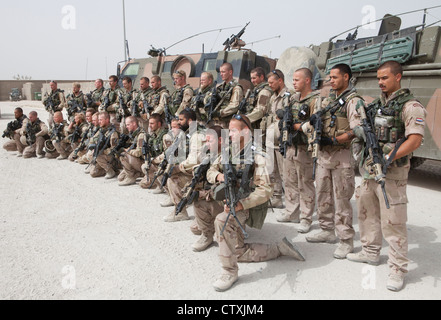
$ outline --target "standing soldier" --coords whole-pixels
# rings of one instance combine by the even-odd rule
[[[286,86],[284,81],[285,79],[283,72],[277,69],[268,74],[267,77],[269,85],[273,92],[273,94],[270,100],[270,108],[261,123],[261,128],[266,134],[266,138],[265,140],[267,151],[273,153],[270,157],[274,159],[272,172],[270,175],[271,181],[274,187],[274,194],[271,200],[271,204],[273,208],[283,209],[283,185],[282,181],[283,167],[283,158],[279,151],[279,142],[280,132],[276,114],[277,110],[283,110],[289,102],[291,93]]]
[[[143,168],[145,175],[139,184],[141,188],[145,189],[149,189],[150,186],[155,173],[156,172],[161,161],[159,157],[162,155],[165,149],[163,141],[164,137],[167,133],[167,130],[163,126],[163,120],[160,114],[151,114],[149,121],[149,129],[150,133],[148,137],[147,144],[147,148],[148,154],[144,155],[145,164]],[[155,194],[163,193],[163,190],[159,190],[159,184],[157,181],[156,185],[158,188],[152,192]]]
[[[382,234],[389,245],[389,275],[386,288],[392,291],[400,291],[404,285],[404,277],[408,270],[408,240],[406,223],[407,219],[407,183],[412,153],[420,147],[424,137],[426,116],[426,110],[414,97],[408,89],[401,89],[401,83],[403,72],[402,66],[398,62],[390,61],[380,66],[377,72],[377,77],[383,94],[369,106],[364,113],[369,115],[371,122],[375,127],[371,128],[374,135],[378,133],[378,142],[380,149],[380,159],[383,164],[382,172],[377,172],[372,164],[373,159],[366,148],[360,166],[360,173],[363,179],[361,185],[356,190],[362,251],[356,254],[348,254],[347,259],[351,261],[367,263],[374,265],[378,265],[380,261],[380,252],[382,245]],[[364,130],[355,130],[356,135],[363,139],[367,138]],[[384,188],[391,208],[387,208],[382,188]],[[362,124],[366,128],[367,123]]]
[[[45,144],[45,140],[49,138],[48,133],[48,128],[45,123],[40,120],[36,111],[31,111],[29,114],[29,118],[25,126],[22,127],[20,131],[20,140],[17,144],[18,150],[23,149],[23,158],[29,158],[37,156],[39,158],[45,158],[45,153],[43,149]]]
[[[205,107],[209,102],[209,98],[211,97],[211,92],[216,89],[214,83],[214,79],[212,73],[208,72],[202,72],[200,80],[200,86],[192,100],[191,107],[196,112],[198,124],[207,125],[207,115],[208,117],[207,111]]]
[[[231,119],[233,115],[237,113],[240,103],[242,100],[244,95],[242,86],[233,78],[233,66],[229,63],[224,63],[220,68],[220,73],[223,83],[217,87],[217,99],[218,97],[217,105],[212,107],[215,109],[211,115],[212,123],[208,123],[211,125],[219,125],[224,128],[228,128]]]
[[[123,170],[118,177],[120,187],[121,186],[127,186],[135,184],[138,177],[142,177],[143,175],[142,165],[144,164],[144,160],[143,156],[142,151],[144,145],[144,141],[147,141],[147,136],[143,128],[140,128],[138,121],[135,117],[129,116],[126,120],[126,127],[129,133],[129,139],[128,144],[130,144],[129,148],[124,150],[120,157],[120,160],[123,167]]]
[[[99,132],[92,138],[92,143],[90,148],[94,147],[94,153],[91,160],[92,167],[90,170],[90,174],[93,178],[105,176],[106,179],[111,179],[116,176],[117,166],[118,164],[111,152],[116,146],[119,139],[119,135],[115,126],[110,121],[110,115],[106,112],[101,112],[98,117],[100,128]]]
[[[144,103],[148,104],[149,96],[153,91],[150,85],[150,80],[146,77],[140,78],[140,89],[135,92],[131,104],[131,115],[136,117],[140,125],[144,128],[145,132],[149,132],[149,118],[150,112],[154,110],[148,110],[148,105],[144,105]]]
[[[62,111],[65,106],[66,108],[66,101],[65,96],[63,91],[59,89],[56,81],[51,81],[50,84],[51,91],[50,93],[45,95],[45,97],[43,101],[43,105],[44,105],[46,110],[49,114],[48,119],[49,128],[50,127],[51,129],[54,123],[53,118],[54,113],[58,111]]]
[[[273,93],[266,80],[266,77],[264,69],[259,67],[252,70],[250,74],[252,83],[254,88],[246,103],[243,106],[243,110],[239,110],[239,113],[247,116],[250,120],[252,124],[252,129],[260,129],[261,120],[268,112],[270,107],[270,103],[271,97]],[[242,108],[242,102],[241,105]]]
[[[186,81],[186,73],[182,70],[178,70],[173,74],[173,78],[175,85],[176,90],[171,96],[170,112],[173,117],[178,117],[181,111],[185,109],[190,107],[194,92],[192,88]]]
[[[72,94],[70,94],[66,97],[67,99],[67,110],[68,118],[69,122],[73,123],[74,122],[75,114],[78,113],[85,113],[86,108],[86,104],[85,97],[82,91],[81,90],[81,84],[77,83],[74,83],[73,86],[72,90]]]
[[[113,75],[109,77],[109,82],[110,88],[105,90],[101,98],[101,104],[99,108],[99,112],[106,112],[109,114],[111,123],[118,131],[120,128],[120,123],[118,122],[116,114],[119,107],[117,102],[120,90],[121,90],[118,84],[118,77]]]
[[[213,285],[216,291],[227,291],[238,279],[238,262],[261,262],[275,259],[283,255],[290,256],[298,260],[304,260],[303,256],[293,244],[285,237],[281,242],[269,245],[265,244],[246,243],[245,224],[261,230],[267,213],[268,204],[273,191],[267,169],[267,161],[264,152],[253,147],[251,123],[246,116],[235,115],[229,125],[229,133],[232,143],[222,147],[223,153],[213,164],[207,172],[207,181],[212,184],[223,184],[227,187],[232,189],[225,203],[223,212],[216,216],[215,228],[219,246],[219,256],[222,267],[222,274]],[[219,192],[224,195],[228,192],[224,190]],[[242,189],[242,198],[239,194]],[[237,197],[236,201],[230,198]],[[216,195],[216,200],[220,200]]]
[[[151,80],[151,86],[154,92],[150,95],[150,99],[149,103],[153,111],[151,112],[162,115],[163,119],[166,120],[164,123],[164,126],[168,125],[166,117],[165,113],[169,111],[164,110],[168,107],[170,100],[170,96],[169,92],[165,86],[162,86],[162,79],[158,76],[153,76]]]
[[[302,131],[301,124],[310,122],[311,110],[315,109],[317,102],[321,103],[320,92],[312,90],[311,85],[313,74],[308,68],[303,68],[296,71],[293,78],[293,85],[296,92],[291,98],[289,111],[292,115],[293,127],[291,132],[292,140],[287,150],[282,150],[285,154],[284,163],[284,170],[283,174],[285,187],[285,198],[286,208],[283,214],[276,220],[280,222],[301,222],[297,230],[301,233],[305,233],[309,232],[312,221],[312,217],[315,206],[315,189],[313,177],[313,167],[311,155],[308,152],[308,138]],[[287,128],[282,128],[289,132],[291,129]]]
[[[101,99],[104,92],[104,83],[102,79],[97,79],[95,82],[95,88],[97,88],[88,94],[86,94],[86,100],[87,108],[91,108],[95,110],[95,112],[99,110],[98,109],[101,104]]]
[[[118,109],[117,110],[117,121],[121,123],[120,129],[122,133],[128,134],[126,126],[125,119],[130,116],[131,116],[131,112],[130,107],[133,96],[137,94],[137,90],[132,86],[132,79],[129,77],[124,77],[122,82],[124,88],[120,89],[117,100]]]
[[[47,152],[46,157],[51,159],[56,158],[59,160],[63,160],[67,159],[72,151],[71,144],[68,138],[69,132],[69,128],[67,121],[63,119],[63,114],[60,112],[56,112],[54,115],[54,125],[49,132],[50,138],[55,149],[54,152]]]
[[[335,243],[337,235],[340,242],[334,253],[334,259],[345,259],[348,253],[353,252],[353,238],[355,233],[352,225],[353,211],[350,201],[354,193],[355,183],[354,161],[350,148],[354,137],[353,129],[360,124],[356,108],[365,106],[365,102],[350,85],[352,74],[350,67],[344,64],[338,64],[331,69],[330,74],[331,93],[323,102],[321,110],[314,110],[309,123],[316,129],[322,121],[320,147],[316,168],[316,174],[317,210],[320,224],[321,232],[306,238],[308,242],[316,243],[320,242]]]
[[[7,142],[3,145],[4,149],[9,152],[18,151],[18,157],[22,157],[23,153],[23,147],[20,143],[20,132],[23,126],[26,126],[28,121],[29,121],[26,115],[23,114],[23,108],[16,108],[14,111],[15,120],[11,122],[7,125],[7,129],[4,132],[2,136],[3,138],[7,137],[11,140]]]

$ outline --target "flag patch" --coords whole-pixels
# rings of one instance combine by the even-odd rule
[[[416,121],[417,124],[424,124],[424,119],[421,118],[417,118]]]

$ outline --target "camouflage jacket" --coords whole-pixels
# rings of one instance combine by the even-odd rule
[[[43,100],[43,104],[48,112],[52,113],[52,114],[58,111],[62,111],[65,106],[66,108],[66,99],[63,90],[58,89],[55,91],[51,91],[48,95],[47,93],[45,97]]]
[[[178,116],[180,112],[184,110],[185,108],[190,107],[192,99],[194,95],[194,92],[192,88],[189,84],[188,84],[184,86],[184,87],[176,89],[176,90],[171,96],[171,98],[170,111],[173,116]]]

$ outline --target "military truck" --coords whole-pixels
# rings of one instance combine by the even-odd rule
[[[228,62],[233,65],[234,72],[233,76],[243,87],[245,91],[253,86],[250,81],[250,71],[257,67],[261,67],[268,73],[275,69],[277,61],[257,54],[251,50],[245,49],[245,43],[240,38],[244,34],[246,26],[238,34],[233,35],[224,42],[224,50],[214,53],[203,53],[172,55],[167,55],[164,50],[160,50],[153,48],[148,53],[150,57],[138,59],[131,59],[118,64],[117,74],[120,80],[127,76],[131,78],[135,87],[139,87],[139,82],[142,77],[146,77],[150,78],[155,75],[161,76],[163,86],[164,84],[170,91],[174,90],[172,74],[178,70],[184,70],[187,75],[187,82],[195,89],[199,88],[200,82],[200,77],[203,72],[209,72],[213,74],[214,80],[221,84],[222,81],[219,72],[219,68],[223,63]]]
[[[414,95],[427,109],[427,122],[424,143],[414,154],[411,166],[416,167],[428,159],[441,161],[441,27],[434,25],[428,26],[424,24],[401,29],[401,20],[398,16],[386,15],[383,19],[378,35],[372,37],[356,39],[358,27],[343,40],[334,41],[335,37],[319,45],[313,45],[308,48],[291,48],[287,50],[287,57],[293,56],[293,50],[307,57],[299,60],[295,68],[308,66],[314,71],[316,80],[325,80],[329,74],[331,68],[338,63],[345,63],[351,66],[354,76],[353,80],[358,92],[364,97],[368,104],[380,95],[376,73],[377,68],[384,62],[391,60],[400,62],[404,67],[402,86],[410,89]],[[293,72],[292,62],[285,58],[283,53],[278,63],[278,68],[287,73]],[[329,87],[321,81],[316,83],[322,90],[323,97],[329,92]],[[427,14],[427,9],[422,10]]]
[[[21,90],[20,90],[17,88],[12,88],[10,93],[9,96],[10,101],[14,101],[14,102],[22,100],[22,95]]]

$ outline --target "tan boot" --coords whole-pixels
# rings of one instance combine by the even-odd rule
[[[403,273],[399,271],[394,271],[389,274],[386,287],[387,287],[388,290],[395,292],[401,291],[404,286],[404,277],[405,279],[404,273]]]
[[[348,254],[353,252],[353,239],[350,239],[346,240],[341,240],[338,246],[333,255],[335,259],[346,259],[346,257]]]
[[[322,230],[322,231],[312,236],[306,237],[306,239],[308,242],[315,243],[330,243],[332,244],[336,242],[337,238],[335,235],[335,231],[333,230]]]
[[[297,217],[293,217],[291,214],[284,212],[284,213],[280,215],[275,219],[279,222],[284,223],[300,223],[300,220],[298,216]]]
[[[106,174],[105,179],[109,180],[114,178],[116,176],[116,172],[112,169],[110,169]]]
[[[311,226],[311,222],[307,221],[309,220],[302,219],[300,222],[300,224],[297,228],[297,231],[300,233],[308,233],[310,230]]]
[[[153,190],[152,193],[153,194],[162,194],[166,193],[164,189],[165,188],[157,188]]]
[[[168,197],[165,201],[161,202],[160,205],[162,207],[170,207],[174,206],[174,204],[170,197]]]
[[[238,279],[238,275],[224,274],[222,274],[213,284],[214,289],[219,292],[223,292],[231,288]]]
[[[118,181],[120,182],[124,181],[127,176],[127,175],[126,171],[122,171],[118,176]]]
[[[213,242],[213,235],[209,236],[202,234],[198,241],[193,244],[192,247],[193,251],[196,252],[201,252],[207,249]]]
[[[136,184],[136,179],[132,177],[128,177],[128,175],[123,181],[119,182],[119,186],[128,186]]]
[[[190,220],[190,219],[186,210],[184,210],[180,213],[177,216],[175,210],[173,210],[168,216],[164,217],[164,221],[167,222],[177,222],[181,221]]]
[[[361,263],[366,263],[370,265],[378,266],[380,262],[380,258],[377,254],[377,256],[369,255],[364,251],[363,250],[357,253],[350,253],[346,256],[347,260],[354,262]]]
[[[305,261],[305,258],[297,247],[285,237],[280,243],[277,243],[277,247],[280,252],[282,256],[288,256],[292,257],[297,260],[301,261]]]

